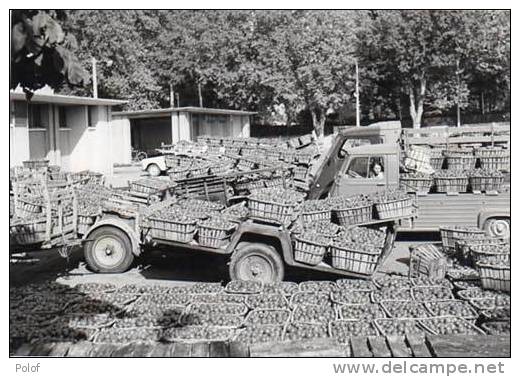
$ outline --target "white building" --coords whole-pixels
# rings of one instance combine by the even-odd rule
[[[79,171],[88,169],[108,175],[112,175],[114,161],[111,147],[119,142],[112,139],[112,106],[121,105],[127,101],[51,94],[36,92],[28,103],[23,92],[10,92],[10,167],[22,165],[23,161],[31,159],[48,159],[51,165],[60,165],[64,171]]]
[[[118,143],[113,145],[114,163],[129,163],[131,159],[131,147],[143,151],[151,151],[159,147],[163,144],[174,144],[181,140],[196,140],[198,136],[206,135],[217,137],[250,137],[250,118],[255,112],[222,109],[217,109],[194,107],[173,108],[135,111],[113,112],[112,117],[113,138],[118,140]]]

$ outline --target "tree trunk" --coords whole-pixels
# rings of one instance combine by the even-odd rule
[[[413,123],[413,128],[416,129],[421,127],[421,121],[423,112],[424,98],[425,93],[426,89],[426,80],[422,78],[419,82],[419,90],[417,94],[414,87],[410,86],[409,85],[408,92],[410,104],[410,113]]]
[[[324,131],[325,119],[326,117],[322,110],[318,108],[315,108],[311,110],[311,114],[313,123],[313,127],[316,133],[317,137],[321,139],[322,138],[324,137]]]

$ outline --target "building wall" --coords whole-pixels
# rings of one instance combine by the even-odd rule
[[[251,137],[250,128],[251,130],[250,123],[250,116],[246,116],[248,115],[240,117],[242,118],[242,137],[248,138]]]
[[[135,119],[129,119],[124,116],[118,116],[117,119],[130,121],[132,133],[132,145],[138,149],[149,150],[160,147],[161,143],[176,143],[181,140],[196,140],[198,136],[205,135],[216,137],[250,137],[250,117],[246,115],[203,114],[193,113],[186,111],[173,111],[170,116]],[[114,122],[114,127],[120,127],[117,122]]]
[[[66,127],[60,127],[59,116],[59,106],[51,104],[44,104],[42,111],[42,120],[38,128],[28,128],[27,102],[23,101],[13,101],[13,107],[11,112],[10,131],[10,166],[19,166],[24,161],[30,159],[39,159],[44,158],[49,160],[51,164],[59,165],[66,171],[94,170],[106,174],[112,174],[113,165],[112,158],[110,117],[110,106],[94,106],[91,113],[93,127],[88,127],[88,116],[87,106],[82,105],[65,107],[67,121]]]
[[[127,164],[131,163],[131,130],[130,119],[122,117],[114,117],[111,122],[112,130],[112,143],[111,147],[113,156],[113,163],[122,164]]]
[[[232,136],[237,137],[243,137],[242,130],[242,117],[238,115],[231,115],[231,120]]]
[[[190,114],[187,112],[179,112],[178,117],[178,131],[179,135],[178,140],[191,140],[190,123]]]
[[[90,169],[111,176],[113,173],[113,164],[112,147],[113,143],[112,136],[110,118],[110,108],[106,106],[94,106],[94,121],[95,127],[87,127],[87,158],[92,158]]]
[[[23,161],[30,159],[29,138],[27,111],[27,103],[23,101],[10,101],[11,109],[10,132],[10,167],[22,165]]]

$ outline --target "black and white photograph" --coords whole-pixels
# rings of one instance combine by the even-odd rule
[[[455,373],[511,373],[500,360],[511,359],[511,9],[270,9],[11,9],[9,15],[9,356],[13,375],[39,374],[32,356],[42,363],[61,358],[90,359],[93,363],[124,358],[204,358],[281,359],[293,365],[306,358],[328,358],[321,375],[345,374],[360,375],[407,372],[446,376]],[[429,371],[435,357],[444,360],[446,370]],[[237,376],[230,359],[228,372],[218,369],[213,375]]]

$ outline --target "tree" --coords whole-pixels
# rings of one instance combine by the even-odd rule
[[[83,85],[88,81],[88,77],[75,56],[73,51],[76,46],[75,39],[72,34],[64,33],[57,18],[63,20],[64,16],[63,12],[53,11],[29,10],[13,10],[11,14],[11,59],[10,86],[11,90],[20,85],[30,99],[34,91],[47,85],[53,88],[57,88],[65,81],[72,85]]]
[[[168,93],[168,88],[160,85],[154,69],[154,57],[157,52],[157,36],[162,27],[162,13],[154,10],[143,11],[120,10],[116,11],[82,10],[70,10],[64,27],[76,35],[78,43],[78,49],[77,53],[85,70],[91,71],[92,57],[98,61],[98,89],[100,96],[111,98],[121,98],[129,100],[126,109],[137,109],[156,108],[165,103]],[[86,88],[67,90],[75,94],[91,95],[91,88]]]
[[[224,106],[240,109],[261,110],[270,106],[272,98],[271,87],[264,85],[269,78],[261,57],[265,41],[260,32],[254,29],[254,14],[250,11],[173,11],[167,15],[168,21],[159,39],[161,53],[154,59],[158,62],[160,79],[165,82],[171,82],[176,90],[185,89],[187,85],[196,88],[199,84],[203,87],[205,105]]]
[[[497,24],[489,21],[497,18],[496,11],[432,11],[419,10],[411,11],[388,10],[371,12],[372,22],[363,31],[364,36],[359,50],[363,60],[363,65],[371,71],[374,84],[381,86],[388,85],[387,91],[406,95],[414,127],[420,127],[425,105],[442,110],[447,110],[455,106],[464,107],[468,105],[470,93],[469,88],[471,79],[478,70],[476,64],[480,60],[489,61],[491,57],[488,51],[502,50],[501,56],[506,55],[506,38],[497,38]],[[502,15],[499,35],[503,37],[508,29],[508,24]],[[498,71],[503,72],[504,66],[508,66],[507,59],[502,59]]]
[[[505,107],[509,108],[511,75],[510,68],[511,59],[510,24],[510,11],[479,11],[474,13],[474,23],[479,27],[475,27],[473,37],[468,42],[474,52],[471,61],[471,67],[468,71],[468,84],[473,93],[478,96],[481,112],[484,113],[489,106],[500,102],[504,102]]]
[[[272,34],[270,68],[272,76],[276,78],[271,84],[278,98],[290,108],[294,108],[298,111],[305,109],[310,111],[314,128],[318,136],[324,136],[324,126],[327,115],[337,110],[345,104],[352,101],[354,90],[356,15],[354,11],[293,11],[284,13]]]
[[[166,80],[169,76],[175,85],[188,81],[202,84],[206,91],[212,91],[216,102],[232,107],[268,111],[279,105],[283,105],[287,113],[293,117],[302,110],[310,111],[315,129],[319,137],[323,135],[326,116],[352,99],[354,66],[354,12],[294,11],[185,11],[173,14],[161,38],[161,46],[169,52],[162,55],[165,59],[160,64],[163,68],[162,75]]]

